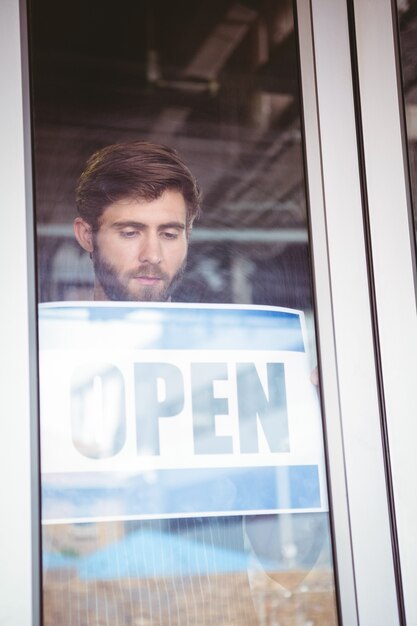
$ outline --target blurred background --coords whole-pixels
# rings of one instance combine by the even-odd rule
[[[177,149],[195,174],[204,193],[203,214],[193,231],[187,276],[174,298],[179,301],[253,303],[311,309],[305,192],[297,69],[297,51],[291,1],[180,0],[175,2],[135,0],[75,0],[67,1],[39,0],[32,2],[30,14],[32,68],[34,149],[40,301],[91,299],[92,272],[90,260],[74,241],[71,224],[75,215],[74,188],[89,154],[108,144],[139,139],[164,143]]]

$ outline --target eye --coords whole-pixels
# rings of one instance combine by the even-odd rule
[[[170,241],[171,240],[175,240],[179,238],[179,233],[176,231],[162,231],[161,236],[165,239]]]
[[[135,237],[138,233],[138,231],[134,230],[123,230],[125,231],[120,231],[120,236],[125,239],[130,239]]]

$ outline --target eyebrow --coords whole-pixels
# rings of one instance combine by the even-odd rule
[[[121,221],[117,221],[112,224],[110,228],[114,228],[120,230],[124,228],[132,228],[143,229],[148,227],[148,225],[144,223],[132,220],[125,220]],[[174,221],[158,225],[158,230],[162,230],[171,228],[182,231],[186,229],[185,223]]]

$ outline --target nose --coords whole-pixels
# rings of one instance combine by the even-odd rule
[[[147,233],[142,235],[140,243],[139,256],[139,260],[141,263],[160,264],[162,257],[161,242],[157,233]]]

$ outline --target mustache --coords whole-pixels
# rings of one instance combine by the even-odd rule
[[[168,275],[164,272],[156,265],[147,264],[146,266],[142,266],[136,269],[129,272],[129,277],[132,278],[142,277],[143,278],[156,278],[164,280],[168,280]]]

